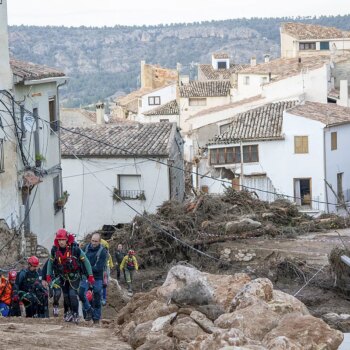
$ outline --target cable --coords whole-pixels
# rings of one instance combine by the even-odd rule
[[[155,158],[151,158],[143,154],[143,158],[144,158],[150,161],[156,162],[163,165],[182,171],[186,173],[194,174],[203,178],[207,178],[211,180],[217,181],[227,185],[232,186],[232,183],[229,181],[212,177],[204,174],[201,174],[195,171],[187,170],[177,166],[163,162]],[[74,131],[72,129],[66,128],[60,125],[59,128],[73,134],[79,135],[84,137],[95,142],[121,151],[126,153],[133,157],[138,155],[133,153],[132,152],[122,148],[92,137],[83,133]],[[273,194],[277,196],[285,198],[298,199],[302,200],[302,198],[280,193],[274,191],[270,191],[248,186],[242,185],[236,185],[242,188],[242,190],[247,189],[245,190],[250,190],[264,193]],[[334,205],[339,205],[336,203],[323,201],[311,199],[309,200],[314,203]],[[49,122],[41,118],[44,122],[49,123]]]

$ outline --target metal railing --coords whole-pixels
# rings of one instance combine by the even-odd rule
[[[126,190],[114,189],[114,193],[115,197],[120,197],[121,199],[128,200],[146,200],[145,193],[145,191],[143,190]]]

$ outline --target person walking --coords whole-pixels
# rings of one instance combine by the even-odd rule
[[[125,256],[127,255],[123,248],[122,244],[118,244],[117,249],[115,253],[116,265],[117,276],[117,280],[120,281],[120,265],[122,262]],[[124,275],[124,281],[126,281],[125,274]]]
[[[58,229],[51,252],[47,267],[47,272],[46,281],[51,284],[53,277],[53,266],[55,266],[55,278],[60,277],[62,290],[65,304],[69,311],[65,312],[64,319],[67,322],[73,322],[78,323],[79,319],[78,308],[79,310],[78,290],[81,280],[88,280],[92,286],[95,282],[90,263],[85,254],[74,240],[74,236],[70,234],[64,229]]]
[[[132,287],[133,277],[135,271],[138,271],[139,268],[137,260],[135,256],[135,251],[133,250],[129,250],[127,255],[124,257],[122,262],[120,266],[120,270],[125,272],[126,282],[128,286],[128,291],[129,293],[133,293]]]
[[[94,279],[95,283],[91,286],[89,286],[89,281],[82,279],[80,283],[79,290],[79,297],[82,302],[85,315],[85,320],[89,321],[92,317],[94,324],[99,324],[101,317],[101,302],[103,285],[103,281],[104,271],[106,270],[107,258],[107,251],[101,243],[101,237],[99,233],[94,233],[91,238],[90,243],[85,247],[84,251],[91,265]],[[93,296],[91,304],[88,300],[85,293],[88,291],[89,287],[92,288],[92,292]]]

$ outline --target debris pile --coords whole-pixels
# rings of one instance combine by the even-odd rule
[[[122,243],[136,250],[142,266],[158,266],[175,261],[190,261],[204,267],[205,262],[198,261],[196,252],[190,249],[186,244],[203,251],[208,251],[220,259],[220,253],[210,251],[210,246],[216,243],[261,236],[281,236],[290,237],[311,231],[318,231],[329,226],[344,227],[348,225],[346,221],[336,216],[330,216],[314,219],[298,211],[296,205],[286,200],[280,199],[272,203],[263,202],[256,198],[253,193],[245,191],[237,191],[233,189],[227,189],[224,195],[219,196],[203,195],[189,202],[183,203],[168,201],[163,204],[154,215],[147,214],[135,217],[133,223],[115,231],[110,242],[112,249],[118,243]],[[246,252],[242,252],[236,259],[250,259]],[[224,255],[221,260],[225,261]]]
[[[315,349],[334,350],[338,348],[344,338],[342,333],[331,328],[323,321],[310,315],[305,305],[292,296],[274,289],[269,279],[261,278],[253,280],[247,275],[242,273],[231,275],[215,275],[201,272],[190,266],[176,265],[169,272],[163,285],[146,293],[139,293],[118,313],[117,320],[116,333],[126,341],[135,349],[141,350],[162,349],[187,349],[191,350],[210,349],[221,349],[236,346],[246,349],[266,350],[295,349]]]

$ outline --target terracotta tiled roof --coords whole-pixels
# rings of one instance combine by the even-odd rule
[[[337,28],[333,27],[329,27],[318,25],[300,23],[288,22],[281,25],[282,32],[286,33],[297,39],[302,40],[330,39],[341,38],[350,38],[350,31],[343,31]]]
[[[147,116],[158,115],[178,115],[179,113],[179,108],[176,99],[165,104],[145,112],[143,114]]]
[[[218,53],[213,53],[212,55],[214,59],[228,59],[229,57],[229,55],[227,53],[223,52],[216,52]]]
[[[227,96],[229,95],[231,86],[229,81],[190,81],[188,84],[180,85],[180,97],[210,97]]]
[[[62,77],[66,75],[62,71],[42,65],[35,64],[30,62],[26,62],[13,59],[10,62],[10,63],[13,74],[18,77],[21,81],[30,80],[34,80],[55,77]]]
[[[323,104],[325,103],[309,102],[304,102],[306,103],[294,107],[288,110],[287,112],[294,115],[300,116],[320,122],[328,126],[337,125],[339,124],[350,123],[350,107],[343,107],[333,103]]]
[[[240,139],[245,141],[258,140],[266,140],[281,139],[283,138],[282,131],[283,111],[294,106],[297,101],[283,101],[285,102],[270,103],[258,108],[252,109],[246,112],[237,114],[233,119],[232,123],[227,131],[217,136],[212,140],[210,140],[209,144],[222,144],[233,143]]]
[[[152,123],[142,124],[141,123],[130,125],[121,124],[109,125],[100,125],[82,128],[70,128],[66,130],[62,130],[62,156],[69,157],[73,157],[73,151],[77,156],[88,157],[126,157],[132,155],[136,157],[149,156],[165,156],[169,155],[169,151],[176,131],[176,123]],[[93,140],[86,137],[94,138]]]
[[[230,79],[231,75],[238,72],[243,69],[248,67],[248,65],[232,64],[230,64],[230,68],[228,69],[219,69],[215,70],[211,64],[199,64],[197,69],[201,71],[203,77],[207,80],[226,80]]]
[[[312,56],[300,57],[301,62],[299,62],[299,58],[280,58],[266,62],[258,64],[255,66],[250,66],[247,68],[241,70],[238,74],[267,74],[271,73],[272,81],[283,79],[290,76],[298,75],[303,70],[313,70],[322,67],[326,63],[330,63],[330,56],[324,55],[316,55]],[[332,58],[335,63],[343,61],[350,60],[350,54],[341,54],[343,55],[338,55]]]

